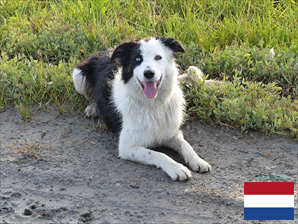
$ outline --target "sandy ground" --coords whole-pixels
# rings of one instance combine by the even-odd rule
[[[193,178],[186,182],[173,182],[162,170],[117,158],[117,138],[102,128],[96,128],[97,123],[89,119],[80,117],[74,114],[57,116],[55,110],[49,109],[37,112],[30,122],[23,122],[16,109],[12,108],[0,113],[0,219],[0,223],[102,223],[260,223],[259,221],[249,222],[243,220],[243,182],[248,181],[296,181],[295,191],[297,194],[298,152],[298,142],[293,140],[275,135],[269,137],[254,131],[243,136],[238,130],[232,130],[215,125],[208,125],[197,122],[187,122],[183,128],[186,138],[191,144],[197,153],[213,166],[213,172],[209,174],[193,174]],[[298,220],[297,195],[295,195],[295,219]],[[273,223],[295,223],[292,221],[277,221]],[[170,153],[173,158],[179,160],[176,154]],[[165,148],[158,149],[169,154]]]

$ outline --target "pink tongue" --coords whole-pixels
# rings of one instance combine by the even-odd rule
[[[144,92],[147,98],[151,99],[155,97],[157,93],[157,87],[156,89],[157,83],[158,82],[149,81],[148,82],[144,82],[142,83],[144,86]]]

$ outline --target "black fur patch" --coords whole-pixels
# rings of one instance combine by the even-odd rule
[[[115,106],[111,100],[111,82],[114,78],[114,74],[118,69],[118,65],[111,60],[111,56],[113,52],[113,49],[110,49],[102,53],[98,52],[92,55],[85,61],[77,65],[78,69],[82,70],[82,74],[86,79],[86,88],[93,93],[92,94],[97,106],[100,116],[110,130],[111,129],[114,133],[118,133],[121,129],[122,124],[122,120],[121,116],[117,111]]]
[[[167,47],[173,51],[174,53],[179,52],[184,53],[185,51],[181,44],[176,40],[172,38],[160,37],[155,38],[161,40],[162,43]],[[176,56],[175,53],[174,56]]]
[[[125,83],[126,83],[130,80],[133,75],[133,71],[135,67],[141,64],[142,60],[137,62],[136,58],[141,56],[139,40],[135,40],[128,42],[127,42],[120,45],[116,48],[112,56],[112,60],[121,65],[123,70],[122,73],[122,78],[124,82]]]

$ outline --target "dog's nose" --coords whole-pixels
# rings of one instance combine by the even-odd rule
[[[153,78],[154,75],[154,71],[152,70],[145,70],[144,73],[145,78],[149,79]]]

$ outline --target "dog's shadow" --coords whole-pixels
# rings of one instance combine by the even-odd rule
[[[188,166],[187,165],[184,160],[179,153],[178,153],[172,149],[168,147],[161,146],[154,148],[151,149],[157,152],[160,152],[165,154],[177,162],[183,164],[184,166]]]

